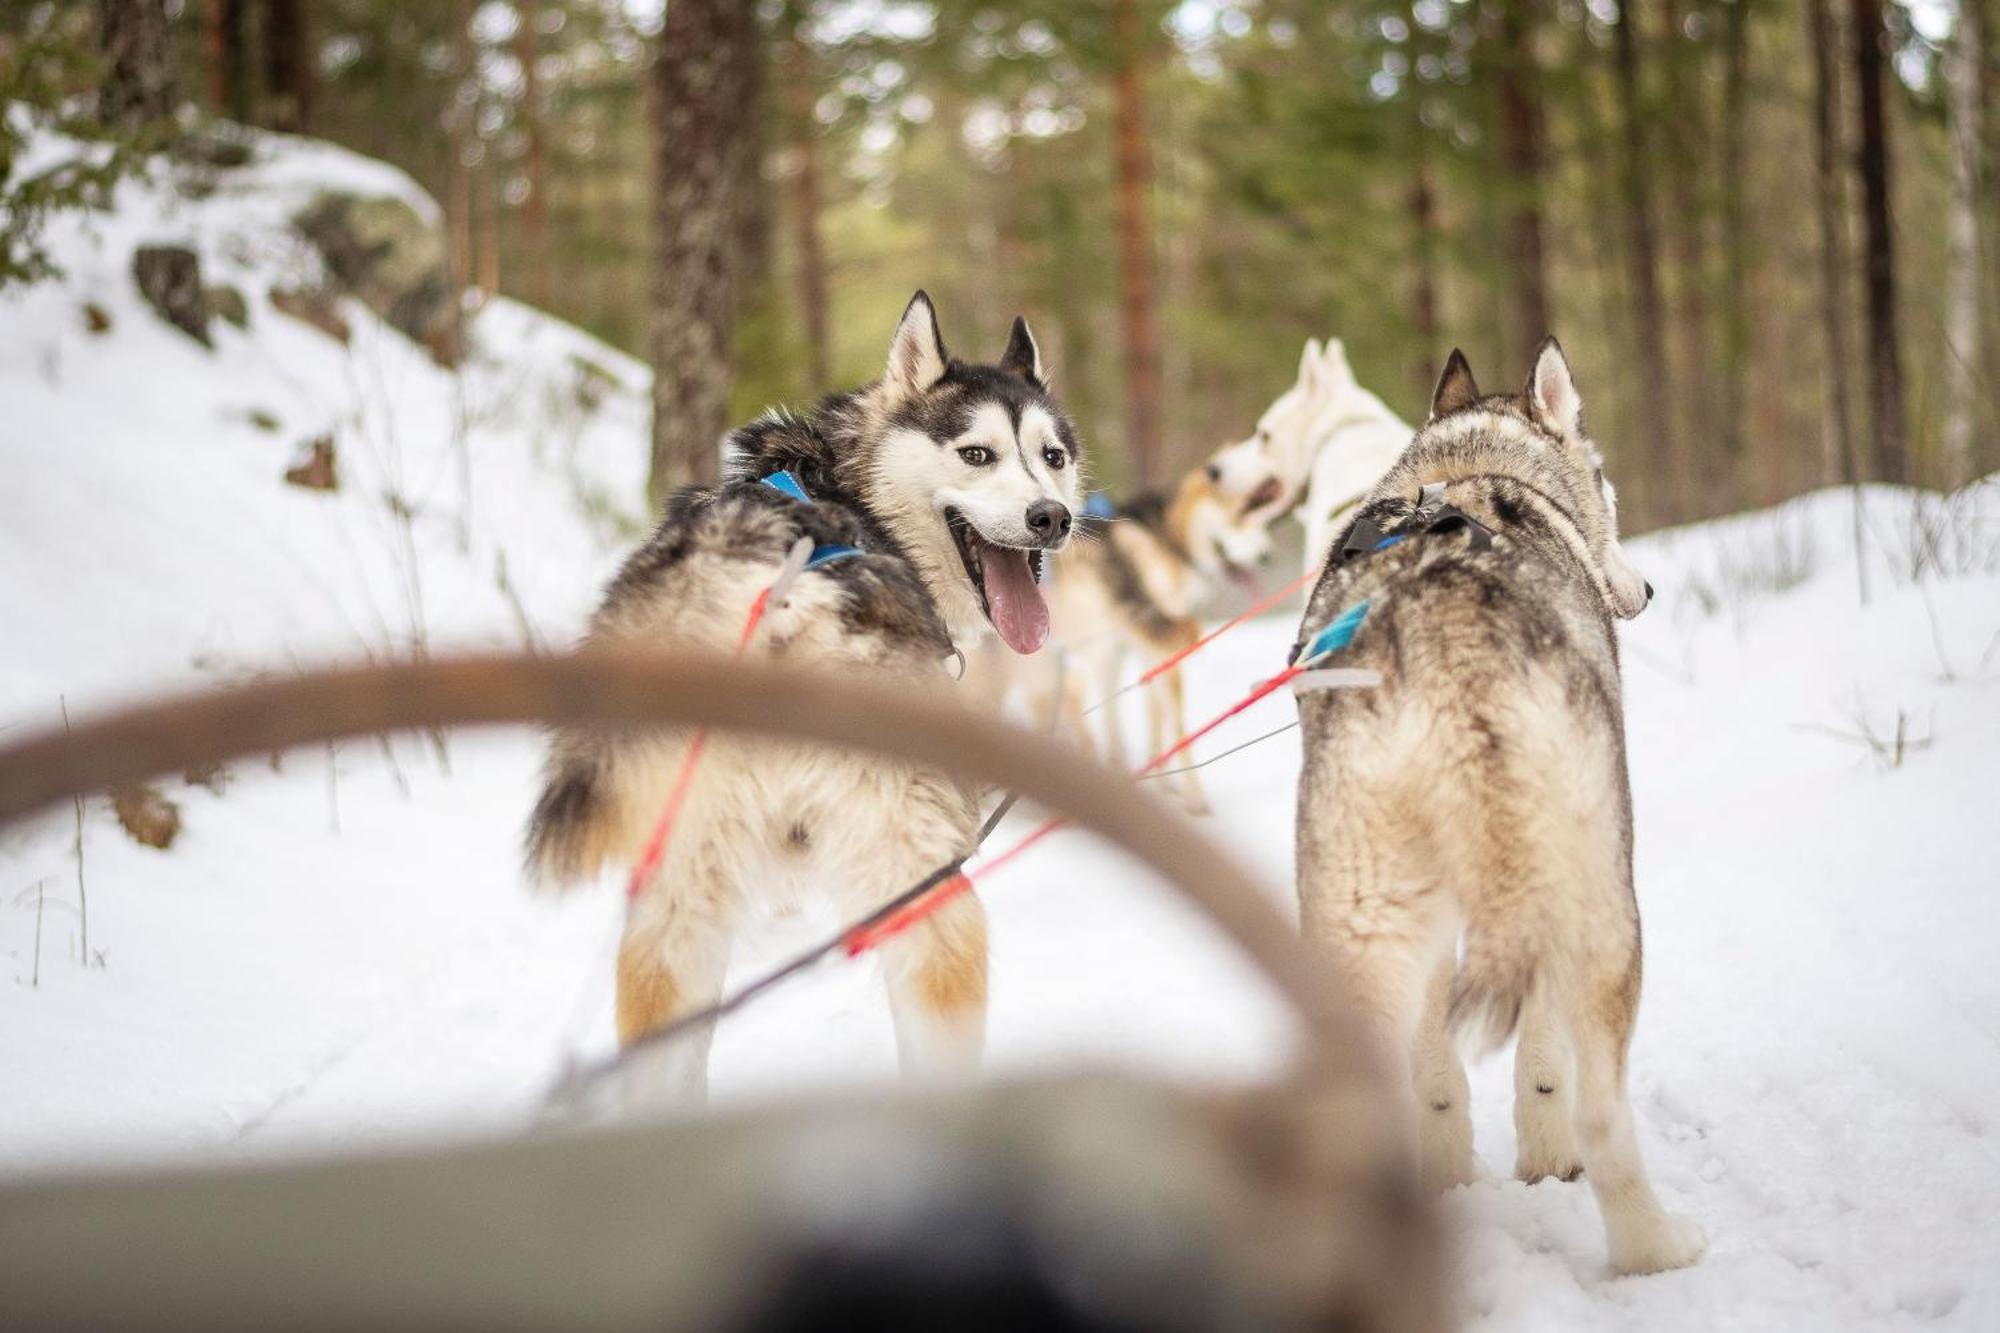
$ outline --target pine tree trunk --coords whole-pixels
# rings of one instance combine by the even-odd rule
[[[1748,28],[1752,0],[1730,0],[1725,24],[1723,105],[1721,121],[1721,214],[1724,268],[1719,377],[1718,438],[1724,457],[1723,466],[1707,469],[1710,478],[1709,511],[1729,512],[1742,507],[1749,482],[1745,430],[1747,372],[1753,359],[1750,343],[1748,298],[1749,244],[1745,204],[1748,103]]]
[[[131,131],[164,121],[176,110],[178,99],[174,54],[165,0],[98,0],[99,48],[109,69],[98,97],[98,119],[117,130]]]
[[[1496,72],[1500,156],[1511,195],[1504,225],[1510,292],[1508,306],[1509,354],[1518,359],[1528,356],[1553,331],[1546,290],[1541,194],[1545,153],[1543,117],[1534,51],[1534,0],[1499,0],[1499,57]]]
[[[1437,201],[1428,155],[1422,151],[1423,137],[1420,126],[1408,198],[1409,218],[1413,233],[1411,303],[1411,330],[1418,349],[1411,370],[1412,403],[1425,403],[1442,360],[1439,348],[1439,329],[1436,261],[1438,223]]]
[[[457,92],[475,77],[472,29],[473,0],[454,0],[454,24],[450,46],[454,96],[445,118],[451,156],[449,194],[446,202],[447,246],[452,281],[459,298],[457,308],[463,317],[465,293],[474,285],[477,276],[474,240],[474,178],[468,156],[476,133],[473,109],[457,99]]]
[[[1982,16],[1977,0],[1962,0],[1953,42],[1944,64],[1948,91],[1952,160],[1952,194],[1949,214],[1945,325],[1946,349],[1942,479],[1948,488],[1965,484],[1974,474],[1973,444],[1976,426],[1977,378],[1981,355],[1981,243],[1980,230],[1983,129],[1980,65],[1983,54]]]
[[[1115,0],[1113,15],[1118,52],[1113,81],[1116,158],[1116,226],[1121,284],[1121,334],[1125,369],[1127,450],[1137,484],[1144,488],[1161,480],[1160,439],[1160,360],[1153,277],[1153,239],[1149,211],[1150,161],[1142,69],[1146,47],[1137,0]]]
[[[1410,308],[1411,330],[1416,347],[1410,370],[1411,403],[1426,403],[1442,356],[1439,347],[1439,308],[1437,274],[1438,206],[1429,133],[1423,121],[1424,94],[1416,73],[1418,50],[1413,46],[1410,78],[1407,83],[1409,154],[1411,173],[1407,198],[1408,217],[1412,232]],[[1403,11],[1413,42],[1420,41],[1425,29],[1419,20],[1414,0]]]
[[[216,113],[246,124],[251,114],[246,61],[247,0],[208,0],[204,17],[204,33],[209,79],[210,99]]]
[[[823,203],[815,105],[818,82],[811,52],[800,32],[802,4],[794,0],[783,11],[787,44],[786,112],[795,153],[793,215],[799,267],[799,295],[806,336],[810,390],[816,394],[831,390],[831,350],[827,269],[821,226]]]
[[[291,133],[308,133],[312,126],[317,80],[306,0],[265,0],[264,31],[264,58],[267,122],[272,128]]]
[[[1841,102],[1838,28],[1828,0],[1806,0],[1808,39],[1814,66],[1813,106],[1816,152],[1816,191],[1820,248],[1819,299],[1824,345],[1826,406],[1832,429],[1824,433],[1821,478],[1826,485],[1837,480],[1852,483],[1860,479],[1853,418],[1848,391],[1848,367],[1846,274],[1848,250],[1841,172],[1845,148],[1839,112]]]
[[[750,63],[757,57],[754,16],[736,0],[675,0],[667,6],[652,70],[655,161],[653,224],[656,258],[652,285],[650,349],[655,378],[649,493],[657,504],[684,483],[712,481],[718,473],[718,443],[725,430],[733,375],[734,287],[737,194],[742,184],[741,156],[749,149]]]
[[[1868,331],[1867,348],[1874,470],[1879,479],[1898,485],[1912,481],[1906,434],[1896,311],[1896,291],[1891,213],[1891,164],[1886,123],[1883,0],[1851,0],[1853,63],[1858,81],[1859,137],[1857,148],[1863,196],[1865,262],[1864,269]]]
[[[490,301],[499,294],[503,275],[500,237],[499,174],[494,166],[490,145],[475,176],[476,202],[476,232],[474,249],[477,260],[478,285],[484,301]]]
[[[524,141],[524,170],[528,194],[522,202],[522,241],[527,271],[526,291],[532,304],[546,309],[550,299],[547,212],[548,177],[540,82],[537,66],[539,61],[538,0],[516,0],[517,20],[513,49],[523,75],[520,120]]]
[[[1717,437],[1712,389],[1713,371],[1708,327],[1706,205],[1700,186],[1703,121],[1698,79],[1692,85],[1687,72],[1698,56],[1686,34],[1681,0],[1661,0],[1662,40],[1659,50],[1665,88],[1663,124],[1669,224],[1667,230],[1676,296],[1674,315],[1677,435],[1686,447],[1683,467],[1677,475],[1681,518],[1695,516],[1703,507],[1700,479],[1710,460],[1704,456],[1703,445]]]
[[[1624,202],[1627,265],[1633,308],[1633,355],[1643,397],[1639,415],[1648,457],[1646,493],[1653,498],[1656,519],[1674,517],[1663,500],[1673,492],[1671,480],[1685,472],[1672,419],[1673,398],[1666,340],[1666,319],[1660,284],[1646,128],[1648,123],[1641,72],[1640,34],[1636,9],[1639,0],[1624,0],[1614,32],[1614,61],[1620,111],[1621,147],[1621,191]]]

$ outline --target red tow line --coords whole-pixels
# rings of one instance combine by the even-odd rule
[[[843,939],[848,956],[855,956],[912,927],[973,887],[973,877],[995,872],[1065,825],[1065,819],[1051,818],[981,864],[977,871],[962,873],[880,921],[854,928]],[[628,903],[636,899],[660,868],[707,743],[710,728],[704,726],[696,730],[647,843],[629,875],[626,890]],[[1156,664],[1136,679],[1093,706],[1091,712],[1131,690],[1147,686],[1226,633],[1287,600],[1318,575],[1310,571]],[[1294,666],[1259,684],[1241,701],[1151,759],[1135,776],[1143,777],[1173,759],[1222,724],[1295,678],[1305,668]],[[746,617],[734,653],[740,657],[756,632],[776,590],[789,582],[793,571],[789,568],[756,596]]]
[[[994,873],[1070,822],[1062,817],[1052,817],[1028,832],[1014,844],[988,858],[976,870],[963,872],[878,922],[855,927],[843,939],[847,956],[854,957],[909,929],[973,888],[976,879]],[[1190,748],[1197,741],[1310,669],[1312,665],[1300,662],[1255,685],[1244,697],[1155,756],[1136,772],[1135,779],[1147,776]],[[1143,679],[1149,679],[1163,668],[1156,668]],[[1284,591],[1288,594],[1300,585],[1296,584]],[[1242,616],[1222,629],[1241,622]],[[1213,633],[1201,643],[1214,639]],[[1193,647],[1179,655],[1182,659]]]
[[[636,899],[659,869],[704,752],[711,730],[705,725],[697,729],[684,756],[658,820],[628,878],[626,893],[628,904]],[[777,577],[756,595],[745,618],[733,655],[741,658],[775,597],[790,586],[813,553],[812,540],[802,537],[792,548]]]

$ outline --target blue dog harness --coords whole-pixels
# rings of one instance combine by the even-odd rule
[[[811,504],[812,500],[799,480],[791,471],[781,469],[761,479],[761,483],[800,503]],[[804,566],[805,570],[814,570],[843,559],[864,554],[861,548],[846,544],[826,544],[815,547]]]
[[[1444,483],[1433,483],[1421,487],[1418,505],[1397,531],[1385,534],[1373,518],[1364,516],[1355,522],[1332,563],[1340,566],[1360,555],[1370,554],[1395,546],[1414,533],[1421,535],[1444,534],[1465,530],[1470,532],[1473,549],[1481,549],[1491,544],[1492,532],[1456,506],[1445,502],[1442,497]]]
[[[1467,530],[1474,550],[1490,546],[1493,534],[1486,526],[1443,499],[1444,483],[1431,483],[1421,488],[1417,506],[1396,531],[1385,533],[1371,516],[1358,518],[1329,564],[1338,567],[1356,558],[1392,548],[1413,535],[1441,535]],[[1309,664],[1333,655],[1349,645],[1369,612],[1370,602],[1364,599],[1345,611],[1294,649],[1289,661]]]

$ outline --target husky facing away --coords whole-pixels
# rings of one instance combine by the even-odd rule
[[[1520,1179],[1585,1177],[1595,1192],[1615,1270],[1639,1274],[1692,1264],[1705,1245],[1698,1227],[1664,1213],[1646,1178],[1625,1089],[1627,1056],[1641,988],[1641,937],[1632,873],[1632,821],[1613,618],[1637,615],[1652,595],[1617,543],[1615,497],[1582,424],[1580,401],[1562,351],[1548,340],[1521,395],[1481,397],[1463,356],[1454,352],[1438,384],[1428,422],[1356,512],[1307,607],[1308,631],[1367,601],[1365,620],[1337,664],[1379,671],[1379,687],[1306,693],[1300,703],[1305,761],[1297,807],[1298,884],[1304,933],[1340,965],[1366,1015],[1409,1061],[1411,1108],[1425,1180],[1439,1187],[1474,1178],[1468,1086],[1456,1045],[1490,1051],[1520,1028],[1515,1077]]]
[[[1297,381],[1269,406],[1249,438],[1220,448],[1210,459],[1210,475],[1222,492],[1240,500],[1243,518],[1268,525],[1292,513],[1305,528],[1304,571],[1317,571],[1326,559],[1335,532],[1348,511],[1399,457],[1413,432],[1380,398],[1360,385],[1348,363],[1341,340],[1335,338],[1322,345],[1310,338],[1304,347]]]
[[[922,689],[947,687],[946,660],[993,628],[1015,652],[1034,653],[1048,635],[1049,613],[1036,582],[1043,557],[1066,544],[1079,491],[1077,435],[1053,396],[1027,324],[1018,318],[998,364],[967,364],[947,356],[929,298],[919,291],[901,317],[881,379],[825,400],[804,417],[775,411],[728,437],[722,486],[684,489],[670,499],[659,527],[614,577],[585,634],[585,647],[733,649],[751,605],[799,539],[860,552],[808,569],[767,613],[748,651],[829,671],[866,671]],[[807,888],[826,891],[843,919],[863,912],[970,850],[977,823],[976,792],[950,775],[862,755],[770,740],[717,735],[709,746],[659,870],[631,906],[618,956],[616,1016],[622,1046],[718,997],[735,935],[759,916],[784,910]],[[543,884],[572,884],[639,861],[690,739],[686,732],[573,729],[555,732],[526,842],[530,873]],[[983,908],[967,893],[882,949],[892,1017],[904,1070],[967,1070],[983,1045],[987,959]],[[645,1064],[641,1097],[706,1095],[707,1029]],[[804,504],[761,480],[788,470],[812,500]]]

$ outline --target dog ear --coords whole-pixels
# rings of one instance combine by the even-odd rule
[[[1321,360],[1323,369],[1322,378],[1325,383],[1344,385],[1354,383],[1354,376],[1345,352],[1343,341],[1339,338],[1329,338],[1325,344]]]
[[[892,340],[884,381],[892,402],[898,402],[924,392],[942,378],[948,366],[948,357],[939,333],[935,311],[928,295],[920,289],[914,295],[902,315]]]
[[[1434,391],[1429,416],[1433,420],[1474,405],[1480,395],[1469,364],[1461,350],[1453,348]]]
[[[1316,379],[1322,354],[1322,347],[1318,338],[1312,337],[1306,341],[1301,358],[1298,376],[1298,383],[1310,386]]]
[[[1001,368],[1018,374],[1037,387],[1046,387],[1046,377],[1037,344],[1024,317],[1018,315],[1013,323],[1008,343],[999,363]]]
[[[1557,340],[1552,336],[1545,339],[1538,353],[1523,396],[1534,411],[1544,422],[1566,438],[1582,438],[1580,397],[1575,387],[1569,365]]]

